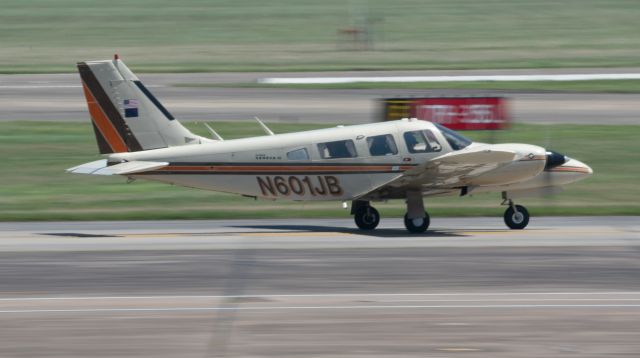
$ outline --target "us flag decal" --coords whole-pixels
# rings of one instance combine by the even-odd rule
[[[138,117],[138,111],[139,101],[136,99],[125,99],[123,105],[124,103],[124,113],[126,118],[133,117]]]

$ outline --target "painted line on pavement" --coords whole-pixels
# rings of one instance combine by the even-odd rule
[[[640,295],[640,291],[608,291],[604,292],[493,292],[463,292],[441,293],[346,293],[324,294],[257,294],[235,295],[165,295],[143,296],[80,296],[38,297],[16,297],[0,298],[0,301],[27,301],[50,300],[110,300],[125,299],[129,300],[142,299],[200,299],[223,298],[294,298],[298,297],[319,298],[346,297],[414,297],[423,296],[427,297],[448,296],[521,296],[525,295],[538,296],[547,296],[574,295],[578,296],[591,295]]]
[[[345,310],[349,309],[358,310],[385,309],[473,309],[477,308],[486,309],[529,309],[552,308],[640,308],[640,304],[512,304],[510,305],[358,305],[336,306],[257,306],[251,307],[247,306],[229,307],[177,307],[155,308],[108,308],[86,309],[49,309],[7,310],[0,310],[0,314],[21,313],[90,313],[113,312],[164,312],[187,311],[251,311],[300,310]]]
[[[469,82],[488,81],[492,82],[515,81],[574,81],[597,80],[617,80],[640,79],[640,73],[623,73],[617,74],[568,74],[534,75],[487,75],[465,76],[399,76],[377,77],[280,77],[264,78],[258,79],[258,83],[267,84],[334,84],[364,82]]]

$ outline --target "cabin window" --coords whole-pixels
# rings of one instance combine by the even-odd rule
[[[337,141],[317,144],[320,155],[324,159],[347,158],[352,158],[357,156],[357,154],[353,140],[340,140],[342,141]]]
[[[306,148],[301,148],[291,151],[287,152],[287,158],[290,160],[308,160],[309,156]]]
[[[398,153],[397,147],[394,140],[392,135],[388,134],[386,135],[381,135],[377,136],[367,137],[367,143],[369,151],[371,156],[377,156],[394,155]]]

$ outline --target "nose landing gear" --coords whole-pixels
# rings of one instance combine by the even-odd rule
[[[519,205],[515,205],[513,201],[506,196],[506,193],[503,193],[503,205],[509,205],[504,214],[504,221],[507,226],[511,229],[518,230],[524,229],[528,225],[530,216],[528,210],[523,206]]]

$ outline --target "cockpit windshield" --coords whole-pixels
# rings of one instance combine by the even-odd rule
[[[463,149],[471,144],[472,142],[471,140],[454,131],[436,123],[433,123],[441,132],[451,147],[454,151]]]

